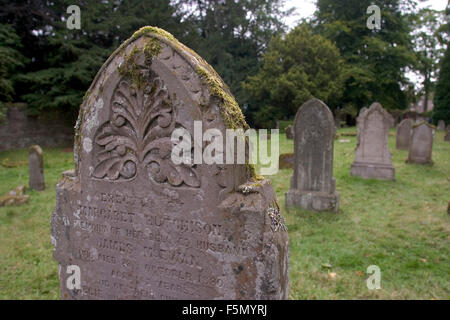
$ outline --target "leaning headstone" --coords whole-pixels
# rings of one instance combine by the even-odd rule
[[[293,140],[294,138],[294,129],[292,125],[289,125],[285,130],[287,139],[289,140]]]
[[[43,152],[39,145],[34,145],[29,148],[29,185],[30,189],[33,189],[39,191],[45,190],[44,164],[43,159]]]
[[[444,120],[439,120],[438,123],[437,130],[440,131],[445,131],[446,127],[445,122]]]
[[[396,149],[404,150],[408,150],[409,146],[410,137],[412,126],[415,123],[411,120],[409,119],[405,119],[398,125],[397,129],[396,138]]]
[[[444,138],[444,141],[450,141],[450,123],[447,127],[447,132]]]
[[[244,164],[177,164],[171,161],[171,152],[178,139],[171,139],[174,129],[183,129],[193,136],[198,134],[194,121],[203,126],[203,130],[216,129],[225,137],[226,128],[248,128],[239,107],[221,79],[203,59],[164,30],[146,26],[124,43],[105,63],[94,80],[81,107],[76,129],[74,154],[75,170],[64,173],[57,187],[56,206],[52,216],[52,241],[55,248],[53,255],[59,264],[60,290],[62,299],[287,299],[289,284],[289,259],[288,236],[275,194],[269,181],[255,175],[252,166]],[[236,156],[236,150],[224,148],[224,152]],[[205,141],[203,151],[210,146],[211,141]]]
[[[351,167],[351,175],[366,178],[371,178],[383,180],[395,180],[395,169],[392,164],[392,157],[388,145],[388,138],[389,130],[393,125],[392,116],[378,103],[373,103],[369,109],[363,108],[360,113],[357,120],[358,126],[358,142],[355,154],[355,159]]]
[[[409,152],[408,157],[406,161],[407,163],[426,164],[432,164],[432,151],[434,136],[434,132],[435,127],[431,125],[428,122],[424,121],[413,125],[410,139]]]
[[[312,99],[305,103],[298,111],[294,123],[294,132],[295,137],[294,142],[294,173],[291,179],[291,188],[286,194],[286,207],[298,207],[306,210],[317,211],[331,211],[338,212],[339,206],[339,193],[335,191],[335,180],[333,176],[333,161],[335,126],[333,116],[328,107],[321,101],[317,99]]]

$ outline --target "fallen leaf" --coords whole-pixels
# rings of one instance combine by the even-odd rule
[[[362,277],[364,274],[362,271],[358,270],[357,273],[358,275]]]

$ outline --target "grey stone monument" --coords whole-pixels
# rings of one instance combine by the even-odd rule
[[[415,123],[410,119],[405,119],[397,126],[396,139],[396,149],[404,150],[408,150],[412,126]]]
[[[333,176],[333,161],[335,126],[333,116],[331,112],[323,102],[317,99],[312,99],[302,105],[296,115],[294,123],[294,132],[295,137],[294,142],[294,173],[291,179],[291,188],[286,194],[286,207],[299,207],[306,210],[319,211],[331,211],[338,212],[339,206],[339,193],[335,191],[335,180]]]
[[[413,125],[410,140],[409,150],[408,157],[406,161],[407,163],[424,164],[432,164],[432,151],[434,136],[434,129],[436,128],[425,121],[423,121]]]
[[[34,145],[29,148],[29,185],[30,189],[35,189],[33,190],[41,191],[45,190],[44,164],[43,157],[43,153],[41,147],[37,145]]]
[[[294,130],[292,125],[289,125],[285,130],[287,139],[289,140],[293,140],[294,138]]]
[[[450,124],[448,125],[446,130],[447,130],[445,137],[444,136],[444,141],[450,141]]]
[[[360,113],[357,119],[358,129],[358,142],[355,154],[355,159],[351,167],[351,175],[366,178],[371,178],[383,180],[395,180],[395,169],[392,164],[392,159],[388,144],[388,139],[389,129],[394,125],[392,116],[378,103],[373,103],[369,109],[365,108],[361,109]]]
[[[141,29],[112,54],[96,76],[81,106],[75,134],[75,170],[64,173],[56,189],[56,204],[51,221],[51,232],[54,249],[53,255],[59,264],[60,290],[62,299],[263,299],[287,299],[289,287],[289,243],[285,224],[271,183],[256,175],[252,166],[243,164],[176,164],[170,159],[174,143],[170,138],[175,128],[184,128],[194,137],[194,121],[200,121],[204,130],[217,128],[224,136],[227,128],[248,128],[240,109],[224,82],[203,59],[164,30],[152,26]]]
[[[438,123],[437,130],[440,131],[445,131],[446,129],[445,121],[443,120],[439,120]]]

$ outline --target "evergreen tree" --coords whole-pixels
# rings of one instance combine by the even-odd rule
[[[283,10],[285,0],[223,0],[219,1],[215,0],[198,1],[194,0],[179,1],[190,9],[188,19],[192,22],[199,37],[196,41],[187,43],[211,64],[228,85],[247,117],[248,122],[252,123],[251,110],[245,106],[249,104],[251,98],[242,87],[242,82],[250,75],[256,74],[261,65],[261,57],[272,37],[283,32],[286,27],[282,22],[282,18],[290,14],[292,10]],[[256,103],[249,106],[256,106]]]
[[[11,25],[0,24],[0,120],[4,119],[5,113],[3,102],[7,102],[12,101],[15,94],[14,85],[14,75],[19,69],[23,67],[26,61],[25,57],[21,53],[21,45],[19,36],[15,32]]]
[[[450,123],[450,47],[449,45],[441,62],[440,68],[439,79],[436,88],[434,100],[434,110],[432,116],[433,122],[436,123],[440,120],[444,120],[448,126]]]
[[[407,97],[402,88],[408,85],[408,81],[405,76],[406,67],[412,67],[415,60],[412,45],[408,16],[405,12],[413,10],[415,1],[385,0],[317,0],[317,9],[315,17],[316,32],[322,34],[335,43],[346,63],[345,72],[345,87],[343,96],[339,103],[343,106],[354,104],[358,109],[369,105],[374,101],[379,101],[385,107],[389,109],[401,109],[407,107]],[[372,30],[367,27],[367,8],[373,4],[378,5],[381,9],[381,30]]]
[[[52,2],[50,8],[58,17],[51,24],[51,31],[47,38],[47,43],[44,58],[45,62],[40,70],[28,73],[20,78],[22,82],[30,91],[22,96],[29,103],[29,113],[39,113],[47,108],[59,108],[68,112],[69,117],[73,119],[77,116],[79,106],[85,93],[101,66],[112,52],[125,40],[141,27],[148,25],[155,25],[166,29],[176,35],[182,27],[181,18],[170,4],[170,0],[156,0],[152,1],[140,0],[126,0],[79,1],[78,4],[81,10],[81,30],[69,30],[66,25],[66,21],[69,15],[66,11],[68,6],[74,3],[70,0],[57,0]]]

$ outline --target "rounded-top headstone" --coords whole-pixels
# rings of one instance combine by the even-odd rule
[[[339,195],[335,190],[335,180],[333,176],[333,161],[335,130],[335,125],[333,116],[326,104],[317,99],[311,99],[301,106],[296,115],[294,123],[294,173],[291,179],[291,188],[286,194],[286,207],[299,207],[307,210],[318,211],[329,211],[338,212],[339,206]]]
[[[43,159],[43,152],[40,146],[36,145],[32,145],[29,149],[29,185],[30,189],[33,189],[39,191],[45,190],[44,164]]]
[[[380,103],[375,102],[368,108],[362,108],[357,119],[358,131],[358,141],[355,153],[355,159],[351,167],[351,175],[366,178],[371,178],[383,180],[395,180],[395,169],[392,164],[392,156],[389,150],[388,143],[388,139],[389,129],[394,126],[393,117],[382,107]]]
[[[175,142],[171,137],[175,129],[185,129],[193,138],[209,129],[216,129],[225,137],[225,129],[248,129],[244,117],[228,88],[214,70],[203,59],[164,30],[146,26],[137,32],[111,55],[95,78],[82,104],[76,127],[74,154],[75,170],[64,174],[57,187],[56,206],[52,216],[52,240],[55,247],[54,256],[60,266],[60,286],[62,299],[288,299],[288,236],[275,194],[269,181],[257,177],[252,166],[243,164],[207,164],[203,162],[192,164],[175,164],[170,158]],[[78,274],[81,280],[79,288],[71,284]],[[203,150],[209,146],[210,141],[203,141]],[[201,125],[200,134],[194,122]]]
[[[407,163],[424,164],[432,164],[432,152],[434,136],[434,130],[437,128],[424,121],[417,123],[412,126],[412,132],[410,138],[408,157],[406,161]]]
[[[397,128],[396,139],[396,149],[399,149],[408,150],[409,146],[410,138],[412,127],[414,123],[411,119],[403,119]]]

